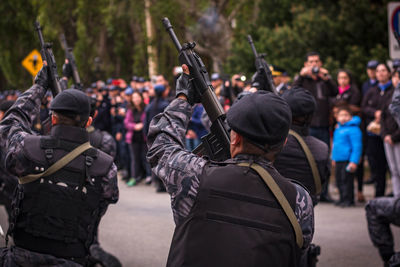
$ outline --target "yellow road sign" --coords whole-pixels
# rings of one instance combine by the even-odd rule
[[[35,48],[22,62],[23,67],[27,69],[31,74],[32,76],[36,76],[36,75],[42,67],[43,63],[42,60],[41,55]]]

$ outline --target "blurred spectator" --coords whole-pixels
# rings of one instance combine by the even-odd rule
[[[353,115],[360,115],[361,110],[360,107],[361,101],[361,97],[360,92],[354,83],[352,76],[349,70],[344,69],[340,69],[337,75],[338,89],[339,93],[333,100],[333,110],[334,118],[336,118],[338,108],[343,105],[348,107]],[[362,147],[363,151],[360,162],[358,164],[355,176],[357,177],[357,182],[358,186],[357,191],[357,200],[360,202],[364,202],[365,200],[363,193],[364,165],[364,157],[366,140],[365,137],[365,131],[362,130],[365,128],[361,123],[361,129],[363,133],[363,138]]]
[[[330,119],[330,98],[336,96],[338,92],[336,85],[333,82],[329,74],[328,70],[322,67],[322,62],[319,53],[315,52],[309,52],[305,58],[304,67],[301,69],[299,77],[293,82],[293,87],[298,86],[310,91],[317,103],[317,108],[310,125],[310,135],[316,137],[330,146],[330,135],[329,130],[330,122],[329,117]],[[323,186],[320,202],[332,202],[328,192],[329,181]]]
[[[169,102],[166,99],[169,93],[169,89],[167,88],[162,84],[156,84],[154,87],[155,96],[154,98],[146,108],[145,111],[146,117],[145,115],[144,131],[147,137],[150,123],[154,116],[164,111],[164,109],[168,106]],[[166,192],[165,186],[159,178],[153,174],[152,175],[153,180],[157,187],[156,191],[159,192]],[[160,77],[164,78],[161,74],[160,76],[158,76],[157,80],[163,83],[162,79]]]
[[[196,104],[194,107],[193,113],[190,122],[189,121],[188,131],[186,135],[186,148],[191,151],[192,150],[198,146],[201,142],[201,137],[202,137],[207,134],[207,131],[203,125],[201,121],[202,113],[203,115],[204,110],[203,106],[200,104]]]
[[[286,78],[284,75],[284,74],[286,71],[284,69],[277,66],[272,66],[271,69],[271,71],[275,88],[280,96],[281,95],[288,89],[286,82]]]
[[[129,144],[131,159],[131,168],[133,176],[128,182],[128,186],[132,186],[139,182],[145,177],[147,182],[151,179],[151,172],[150,167],[146,159],[147,149],[146,140],[143,129],[144,125],[145,115],[145,104],[142,95],[136,91],[131,95],[131,99],[127,113],[124,122],[125,127],[127,131],[125,136],[125,140],[127,144]]]
[[[354,206],[354,175],[362,153],[362,134],[360,128],[361,119],[357,116],[352,117],[350,108],[344,106],[338,107],[337,117],[338,127],[334,130],[332,153],[332,162],[335,166],[335,176],[338,189],[339,189],[340,199],[336,204],[342,207]]]
[[[99,93],[98,95],[97,93],[98,106],[97,111],[98,109],[98,114],[96,118],[93,121],[93,126],[97,129],[111,133],[111,118],[110,114],[111,104],[110,99],[108,94],[108,90],[106,87],[102,87],[98,89]]]
[[[294,81],[293,86],[298,86],[310,91],[317,101],[317,108],[310,126],[310,135],[315,137],[330,145],[329,126],[329,117],[330,113],[329,98],[337,95],[338,91],[329,74],[328,70],[323,68],[319,53],[315,52],[311,52],[306,55],[306,60],[298,78]]]
[[[392,78],[392,86],[391,90],[384,95],[385,99],[385,103],[382,110],[381,119],[381,135],[384,141],[384,145],[385,153],[391,175],[393,194],[396,198],[400,197],[400,129],[398,125],[393,117],[390,113],[389,106],[392,101],[392,96],[394,91],[393,87],[397,87],[399,83],[399,71],[394,71]]]
[[[362,90],[362,96],[365,96],[369,89],[373,87],[377,86],[378,82],[376,78],[376,74],[375,72],[377,67],[379,63],[375,60],[372,60],[367,63],[367,69],[366,71],[368,76],[368,80],[363,83]]]
[[[387,103],[387,95],[392,95],[393,88],[390,75],[390,70],[387,65],[380,63],[376,69],[376,78],[379,84],[369,89],[363,99],[361,108],[363,117],[367,126],[367,130],[366,141],[367,139],[366,152],[371,172],[371,178],[375,183],[376,188],[375,197],[383,196],[385,192],[387,164],[385,155],[383,142],[380,136],[381,129],[381,113]]]

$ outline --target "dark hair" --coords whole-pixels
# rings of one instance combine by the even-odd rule
[[[63,125],[76,127],[85,128],[86,124],[87,124],[88,118],[83,118],[79,115],[69,113],[60,111],[52,111],[52,114],[57,117],[58,121],[58,124]]]
[[[400,67],[398,67],[394,69],[391,75],[393,76],[397,73],[399,76],[400,78]]]
[[[302,116],[292,116],[292,125],[305,126],[309,126],[313,117],[314,113],[313,111],[313,113],[304,115]]]
[[[256,145],[247,138],[243,136],[242,135],[243,140],[243,144],[242,153],[257,155],[266,158],[270,160],[274,159],[277,154],[282,150],[284,143],[283,141],[280,145],[277,145],[272,148],[268,145],[265,145],[263,149],[260,147]]]
[[[139,94],[140,98],[141,98],[140,111],[143,111],[145,107],[144,99],[142,93],[141,93],[138,91],[134,91],[131,96],[131,99],[129,105],[132,110],[136,110],[139,111],[135,105],[134,106],[133,99],[133,95],[135,94]]]
[[[390,74],[391,74],[391,70],[390,69],[386,63],[381,62],[381,64],[380,62],[377,66],[378,69],[378,66],[383,65],[389,73]]]
[[[349,78],[349,85],[352,85],[353,81],[353,79],[351,71],[347,69],[339,69],[337,73],[337,75],[340,75],[338,74],[342,72],[346,73],[346,74]]]
[[[305,62],[307,62],[309,57],[312,56],[318,56],[321,61],[321,57],[319,53],[315,51],[310,51],[312,52],[308,52],[305,56]]]
[[[348,112],[352,117],[353,115],[353,113],[348,105],[344,104],[340,105],[338,105],[337,108],[338,108],[337,113],[341,112],[339,111],[344,111]]]

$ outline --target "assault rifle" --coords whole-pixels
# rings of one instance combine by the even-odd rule
[[[171,24],[168,18],[164,18],[162,21],[179,53],[179,58],[180,64],[186,64],[189,68],[192,85],[193,87],[201,97],[201,102],[212,123],[210,133],[202,138],[202,143],[192,151],[199,155],[207,155],[211,160],[222,161],[230,158],[230,137],[228,127],[225,121],[225,112],[214,92],[214,89],[211,84],[208,73],[204,64],[199,56],[194,52],[195,42],[188,42],[181,45],[175,34]]]
[[[49,87],[51,90],[53,97],[53,98],[59,93],[63,90],[62,89],[59,82],[59,76],[58,76],[56,63],[53,52],[52,51],[52,43],[45,43],[43,37],[41,28],[39,22],[35,21],[35,28],[38,33],[39,40],[40,42],[41,48],[40,52],[42,57],[42,60],[47,62],[47,65],[49,70],[49,74],[50,82]]]
[[[270,91],[276,94],[278,94],[276,90],[274,85],[271,71],[265,59],[266,54],[258,54],[254,45],[251,35],[248,35],[248,41],[255,57],[255,66],[257,70],[260,74],[263,73],[263,75],[267,78],[267,82],[265,90]]]
[[[64,34],[61,34],[60,36],[60,40],[63,50],[64,48],[66,60],[67,58],[72,69],[72,77],[74,81],[75,87],[77,89],[82,90],[83,88],[78,71],[76,64],[75,58],[72,51],[72,48],[68,47],[68,45]]]

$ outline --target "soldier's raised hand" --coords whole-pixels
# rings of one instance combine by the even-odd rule
[[[186,98],[186,99],[190,105],[194,105],[196,103],[200,103],[201,101],[200,97],[193,86],[189,75],[189,70],[187,66],[188,65],[183,64],[182,67],[183,72],[179,78],[178,79],[176,85],[176,97],[182,98]]]
[[[39,85],[43,87],[44,89],[48,89],[49,85],[49,81],[48,70],[47,62],[45,61],[43,61],[43,65],[42,69],[38,72],[34,80],[34,83]]]

